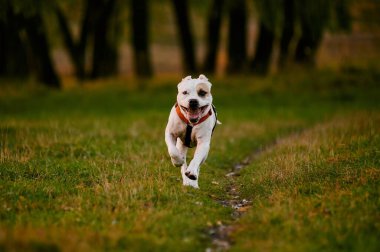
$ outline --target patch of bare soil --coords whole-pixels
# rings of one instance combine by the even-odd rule
[[[242,161],[233,165],[230,170],[225,176],[229,179],[229,184],[226,190],[225,198],[221,199],[214,199],[224,207],[229,207],[233,209],[231,216],[232,220],[232,224],[226,224],[219,222],[215,225],[211,227],[207,230],[207,233],[210,237],[212,241],[210,247],[206,249],[207,252],[218,251],[224,251],[229,250],[233,242],[231,239],[231,233],[235,230],[234,224],[250,207],[251,201],[247,199],[241,198],[236,180],[236,177],[240,176],[240,171],[250,164],[264,151],[275,145],[278,142],[276,141],[264,148],[260,148],[255,151],[248,156]]]

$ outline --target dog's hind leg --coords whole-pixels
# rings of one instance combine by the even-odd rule
[[[181,167],[181,173],[183,181],[183,185],[187,186],[191,186],[195,188],[199,188],[197,180],[192,180],[188,178],[185,174],[185,173],[187,169],[186,156],[188,148],[187,147],[183,145],[182,141],[179,139],[177,139],[177,141],[176,146],[179,151],[184,157],[184,162],[182,166]]]

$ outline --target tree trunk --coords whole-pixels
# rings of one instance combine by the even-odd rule
[[[236,73],[244,71],[246,66],[247,58],[247,45],[246,47],[247,39],[247,21],[246,4],[245,0],[238,0],[234,1],[229,1],[229,16],[228,39],[228,58],[227,73]]]
[[[97,1],[93,0],[87,0],[84,14],[82,18],[81,24],[81,28],[79,40],[76,44],[77,57],[78,67],[78,77],[79,79],[83,79],[87,77],[86,70],[86,49],[88,45],[88,42],[94,32],[95,28],[95,18],[93,14],[95,12],[95,8],[94,6]]]
[[[134,67],[136,75],[140,77],[150,77],[153,71],[152,68],[149,49],[148,35],[148,5],[147,0],[131,0],[132,20],[132,43],[134,55]]]
[[[300,38],[296,47],[295,56],[295,61],[298,63],[304,64],[312,66],[315,64],[315,56],[319,45],[322,38],[322,32],[312,32],[311,28],[306,25],[303,23],[301,23],[301,33],[302,31],[301,38]]]
[[[22,28],[21,20],[14,15],[12,9],[7,9],[5,15],[6,13],[6,22],[0,20],[0,61],[0,76],[19,77],[26,77],[30,72],[28,64],[26,47],[20,37],[20,31]]]
[[[69,54],[75,69],[75,74],[78,79],[83,79],[86,77],[85,64],[85,55],[87,43],[89,37],[94,27],[94,19],[93,15],[94,9],[94,3],[95,1],[87,0],[85,10],[82,21],[79,41],[74,41],[72,34],[70,31],[69,26],[63,13],[58,6],[55,6],[55,13],[57,17],[60,29],[63,36],[64,42]]]
[[[110,22],[111,16],[114,10],[115,4],[115,0],[109,0],[105,2],[100,1],[100,5],[98,5],[98,16],[96,17],[96,21],[94,33],[94,41],[93,52],[92,67],[91,78],[93,78],[109,76],[116,73],[117,69],[117,49],[115,49],[115,46],[110,43],[109,35],[108,31],[113,28],[110,27]]]
[[[7,74],[7,70],[8,60],[7,53],[9,49],[7,47],[7,41],[12,40],[14,39],[7,38],[6,40],[5,35],[6,33],[7,35],[7,31],[5,23],[3,23],[0,19],[0,35],[1,33],[0,40],[0,76],[3,76]]]
[[[195,54],[193,38],[190,25],[189,15],[188,4],[187,0],[172,0],[173,5],[174,9],[174,13],[176,18],[177,27],[180,39],[183,57],[182,58],[182,62],[185,72],[190,73],[196,72],[197,69],[196,66]]]
[[[219,47],[220,38],[220,34],[224,1],[225,0],[214,0],[209,11],[209,15],[207,29],[207,49],[204,67],[203,67],[205,72],[214,73],[216,69],[216,65],[217,55]]]
[[[312,66],[315,65],[315,59],[316,53],[321,41],[323,36],[323,32],[327,24],[330,17],[331,1],[325,0],[318,1],[307,1],[300,5],[298,9],[300,18],[301,30],[301,36],[296,47],[295,56],[295,60],[296,62]]]
[[[25,17],[25,25],[27,37],[30,47],[33,58],[33,66],[36,71],[38,80],[50,87],[55,88],[59,88],[60,84],[59,79],[53,67],[53,64],[50,55],[48,42],[46,37],[46,33],[43,22],[42,18],[39,13],[33,16],[29,17]]]
[[[259,33],[257,43],[255,54],[255,55],[251,64],[251,72],[258,74],[265,74],[267,73],[269,69],[273,46],[275,35],[272,29],[268,28],[264,23],[265,22],[260,21],[259,29]]]
[[[289,50],[289,46],[294,34],[294,17],[295,13],[294,8],[294,0],[283,0],[283,13],[284,19],[280,43],[280,51],[279,66],[281,67],[285,66],[286,62],[288,58]]]

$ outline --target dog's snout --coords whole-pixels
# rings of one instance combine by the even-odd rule
[[[190,99],[192,100],[189,100],[189,107],[192,108],[198,108],[199,107],[199,103],[198,100],[194,99]]]

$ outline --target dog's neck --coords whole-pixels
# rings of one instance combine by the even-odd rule
[[[212,115],[212,106],[210,106],[210,108],[208,112],[196,123],[192,123],[185,117],[181,111],[180,107],[177,103],[175,104],[176,112],[177,114],[182,121],[188,125],[195,126],[200,124],[206,120]]]

